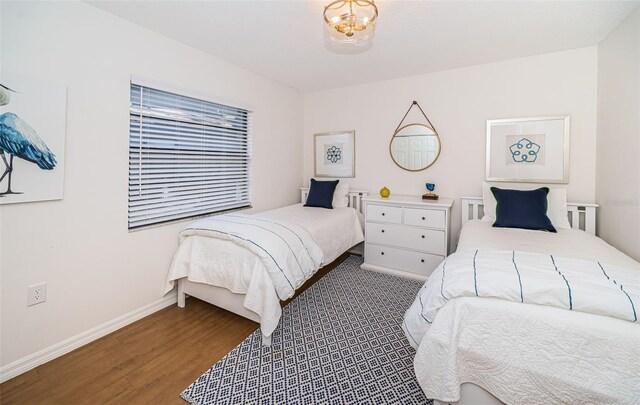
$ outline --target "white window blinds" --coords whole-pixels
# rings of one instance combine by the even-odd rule
[[[130,105],[129,187],[128,224],[130,229],[142,226],[250,206],[251,121],[249,111],[142,86],[132,83]]]

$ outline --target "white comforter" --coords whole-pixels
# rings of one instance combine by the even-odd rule
[[[488,391],[505,403],[522,405],[559,404],[640,404],[640,325],[615,318],[544,306],[515,303],[493,298],[465,298],[452,300],[440,310],[433,324],[422,341],[414,359],[414,366],[417,379],[426,396],[446,402],[457,402],[460,398],[460,386],[464,383],[472,383]]]
[[[296,224],[246,215],[227,214],[198,220],[187,226],[180,234],[181,241],[190,236],[197,235],[231,242],[249,251],[258,257],[267,272],[280,299],[284,300],[291,297],[300,286],[323,265],[323,255],[321,250],[307,231]]]
[[[269,229],[280,228],[281,235],[295,245],[293,234],[275,223],[279,223],[295,230],[299,236],[304,234],[308,244],[308,236],[316,247],[311,254],[316,265],[312,271],[305,269],[296,276],[290,276],[291,286],[273,262],[261,249],[246,241],[229,237],[215,237],[210,230],[193,230],[194,224],[189,224],[181,234],[180,243],[170,268],[165,291],[169,292],[173,288],[175,280],[186,277],[189,281],[225,288],[237,294],[245,294],[243,306],[260,316],[262,333],[269,337],[278,324],[281,314],[280,300],[290,297],[295,289],[311,276],[323,264],[328,264],[350,248],[363,241],[362,221],[361,214],[352,208],[338,208],[331,210],[307,207],[299,204],[248,216],[234,214],[204,219],[206,225],[207,221],[228,217],[235,222],[240,218],[256,220],[256,224]],[[279,238],[267,231],[254,226],[252,231],[259,231],[273,243],[278,243]],[[285,260],[294,272],[299,272],[298,263],[290,256]],[[290,255],[288,246],[280,243],[285,255]],[[305,254],[299,252],[297,260],[305,260]],[[244,239],[252,239],[254,234],[250,235]]]
[[[463,228],[458,249],[460,253],[459,286],[451,285],[449,277],[454,273],[450,256],[445,268],[444,284],[441,273],[436,272],[425,285],[433,292],[421,305],[419,298],[406,317],[419,345],[414,362],[416,376],[427,397],[452,402],[460,400],[460,384],[473,382],[507,403],[529,404],[548,403],[640,403],[640,324],[631,321],[637,318],[640,265],[599,239],[577,230],[561,230],[556,234],[514,229],[498,229],[479,221],[470,221]],[[488,263],[476,257],[476,285],[473,281],[473,256],[477,250],[487,258],[500,262],[494,275],[502,278],[501,288],[496,288],[478,266],[484,268]],[[519,263],[524,251],[533,261],[529,263],[533,273],[524,275]],[[535,274],[548,269],[548,289],[556,292],[545,298],[545,287]],[[574,270],[556,272],[553,263],[548,267],[551,255]],[[581,292],[594,287],[590,283],[604,286],[603,290],[587,297]],[[425,304],[431,308],[427,322],[421,315]],[[572,289],[572,304],[568,302],[569,292],[563,274]],[[532,274],[539,287],[530,286],[528,279]],[[520,280],[513,264],[513,249],[520,274]],[[575,266],[590,265],[584,274]],[[533,305],[529,299],[538,300],[545,305]],[[611,300],[603,299],[602,291],[606,292]],[[594,311],[615,316],[595,315]],[[462,295],[455,299],[455,290]],[[549,258],[536,264],[539,258]]]
[[[440,310],[450,300],[463,297],[491,297],[513,302],[551,306],[564,309],[614,317],[633,322],[638,320],[636,305],[640,305],[640,266],[625,267],[614,264],[536,253],[509,251],[466,250],[452,254],[434,271],[418,294],[412,306],[407,310],[403,327],[411,344],[416,349]]]

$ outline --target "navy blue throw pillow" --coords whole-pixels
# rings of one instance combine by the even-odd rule
[[[334,192],[339,180],[329,181],[318,181],[314,179],[311,179],[310,188],[305,205],[305,207],[318,207],[322,208],[333,209],[332,205]]]
[[[497,201],[495,227],[516,228],[547,231],[556,233],[556,231],[547,215],[547,196],[549,192],[549,188],[545,187],[530,191],[503,189],[491,187],[491,190]]]

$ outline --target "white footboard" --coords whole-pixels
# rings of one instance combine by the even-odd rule
[[[236,294],[225,288],[212,286],[207,284],[191,282],[185,278],[178,280],[178,296],[180,297],[180,290],[182,285],[182,293],[197,298],[251,320],[260,323],[260,316],[254,312],[249,310],[244,307],[245,294]]]
[[[186,294],[184,290],[184,283],[187,279],[185,278],[178,280],[177,296],[178,300],[178,305],[181,309],[185,307],[186,299]]]
[[[260,323],[260,316],[244,307],[245,294],[236,294],[225,288],[213,286],[201,283],[190,282],[186,278],[178,279],[178,307],[184,307],[187,294],[194,297],[258,323]],[[263,345],[270,346],[272,341],[271,336],[262,335],[262,339]]]

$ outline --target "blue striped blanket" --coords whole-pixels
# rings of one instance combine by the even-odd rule
[[[258,217],[253,215],[227,214],[198,220],[188,225],[180,234],[181,242],[187,237],[193,235],[199,235],[229,241],[248,250],[259,258],[272,281],[279,298],[283,300],[291,297],[299,287],[323,265],[323,252],[306,229],[298,225],[277,220]]]
[[[403,326],[407,338],[413,347],[417,347],[437,315],[439,309],[450,300],[461,297],[492,297],[518,303],[535,304],[613,317],[632,322],[637,322],[640,309],[640,265],[634,268],[594,261],[517,251],[497,251],[467,250],[452,254],[435,270],[418,293],[416,299],[405,315]]]

